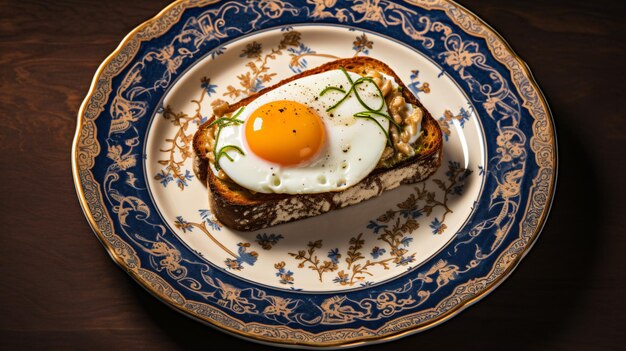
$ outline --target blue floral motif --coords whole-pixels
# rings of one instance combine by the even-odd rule
[[[291,48],[287,49],[292,59],[289,65],[289,67],[293,73],[300,73],[308,67],[308,63],[306,59],[300,57],[301,55],[312,54],[317,53],[311,49],[301,42],[297,48]]]
[[[238,246],[239,246],[238,251],[238,256],[234,259],[229,258],[225,260],[226,268],[234,270],[239,270],[243,269],[243,264],[247,264],[253,267],[258,258],[258,253],[254,251],[249,252],[246,250],[250,247],[250,243],[239,243]]]
[[[459,162],[455,161],[449,161],[449,165],[448,170],[446,173],[446,176],[449,177],[453,177],[456,171],[458,171],[461,167]]]
[[[285,284],[294,284],[292,280],[289,280],[284,277],[291,277],[293,276],[293,272],[289,270],[287,271],[284,270],[286,269],[281,269],[277,275],[277,276],[281,276],[281,278],[279,281],[280,283]]]
[[[402,238],[400,242],[404,247],[408,247],[413,240],[413,238],[408,236]]]
[[[382,230],[388,227],[388,226],[384,224],[380,224],[374,221],[370,220],[366,227],[367,229],[371,229],[372,230],[374,234],[378,234],[380,230]]]
[[[462,195],[464,187],[463,184],[461,184],[453,187],[451,193],[454,195]]]
[[[258,256],[259,255],[254,252],[247,253],[246,248],[249,247],[249,243],[247,246],[241,243],[238,244],[239,248],[238,250],[239,256],[239,260],[243,263],[249,264],[250,265],[254,265],[258,257]]]
[[[470,116],[470,112],[467,110],[463,108],[461,108],[457,116],[457,120],[458,120],[461,127],[464,128],[465,123],[469,120]]]
[[[455,120],[456,120],[463,129],[465,124],[469,119],[471,114],[469,110],[464,109],[466,108],[461,108],[458,114],[454,115],[450,110],[445,110],[443,116],[437,119],[443,134],[445,141],[448,141],[451,134],[451,126]]]
[[[242,270],[243,268],[241,262],[236,259],[227,258],[224,262],[226,266],[227,269],[238,270]]]
[[[219,56],[225,53],[226,47],[222,46],[222,47],[217,48],[211,52],[211,58],[214,59],[218,56]]]
[[[463,182],[471,175],[472,171],[469,169],[464,169],[462,173],[458,176],[458,180],[462,182]]]
[[[168,183],[174,180],[171,174],[167,173],[165,170],[161,170],[160,173],[157,173],[154,178],[161,183],[162,186],[163,184],[163,187],[167,187]]]
[[[211,219],[212,218],[211,214],[212,214],[210,210],[206,209],[200,209],[198,211],[202,220],[212,229],[218,231],[222,230],[221,229],[220,225]]]
[[[386,253],[386,250],[377,246],[373,248],[371,253],[370,254],[374,260]]]
[[[218,86],[214,84],[211,84],[210,78],[204,77],[201,80],[201,88],[206,92],[209,97],[213,94],[216,93],[216,89]]]
[[[421,209],[401,209],[399,213],[404,217],[402,218],[410,218],[408,217],[415,219],[421,216],[423,213]]]
[[[279,277],[279,282],[282,284],[289,285],[293,285],[294,283],[293,273],[292,271],[285,268],[286,265],[284,261],[281,262],[274,265],[274,266],[277,270],[276,276]]]
[[[261,54],[262,48],[262,44],[259,43],[255,41],[253,41],[253,42],[246,45],[246,47],[239,56],[243,58],[245,57],[250,58],[259,58]]]
[[[209,118],[208,116],[203,116],[199,119],[196,119],[194,122],[198,125],[200,125],[206,122]]]
[[[450,161],[449,164],[448,170],[445,175],[450,178],[456,177],[458,183],[451,190],[451,194],[456,195],[462,195],[464,190],[465,180],[471,175],[472,171],[468,169],[461,169],[460,163],[455,161]]]
[[[373,49],[373,42],[369,40],[366,34],[362,33],[361,35],[356,37],[356,39],[353,43],[353,49],[357,54],[360,53],[367,55],[369,54],[369,49]]]
[[[346,275],[339,275],[333,279],[333,282],[339,284],[344,285],[349,283],[349,275],[345,274]]]
[[[417,96],[420,93],[430,93],[430,86],[428,82],[426,82],[422,83],[419,79],[419,70],[413,70],[411,71],[410,80],[411,81],[408,85],[409,88],[413,94]]]
[[[337,264],[339,261],[339,257],[340,259],[341,255],[338,248],[334,248],[336,249],[331,249],[328,253],[327,257],[331,260],[332,263]]]
[[[194,177],[189,170],[186,170],[185,173],[182,178],[177,178],[176,181],[177,184],[181,190],[185,187],[188,186],[188,181],[191,181],[193,178]]]
[[[175,222],[175,226],[183,231],[183,233],[190,232],[192,232],[193,227],[192,224],[191,224],[185,220],[184,220],[182,216],[177,216]]]
[[[407,256],[403,256],[396,264],[396,266],[402,266],[407,265],[415,261],[415,254],[414,254]]]
[[[283,239],[283,235],[281,234],[271,234],[264,233],[260,234],[257,234],[255,242],[256,241],[264,250],[269,250],[275,245],[282,239]]]
[[[314,51],[303,43],[300,43],[298,47],[296,48],[290,48],[289,47],[288,52],[298,55],[310,53],[315,53],[315,51]]]
[[[446,225],[441,222],[440,222],[438,218],[435,218],[431,223],[429,226],[433,231],[431,232],[434,234],[442,234],[447,227]]]
[[[257,92],[265,88],[261,79],[259,78],[257,78],[254,84],[250,89],[251,92]]]

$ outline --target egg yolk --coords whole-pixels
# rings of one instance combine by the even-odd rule
[[[245,135],[247,143],[252,152],[264,160],[284,166],[297,165],[310,159],[318,153],[324,144],[325,140],[325,132],[324,125],[318,114],[305,105],[292,101],[283,100],[266,103],[255,110],[248,119],[245,126]]]

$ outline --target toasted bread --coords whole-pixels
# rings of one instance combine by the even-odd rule
[[[217,219],[226,226],[240,231],[251,231],[321,214],[336,209],[356,204],[379,195],[384,191],[395,188],[402,184],[416,183],[424,180],[434,173],[441,163],[442,149],[442,134],[437,122],[403,83],[391,68],[379,61],[368,57],[355,57],[331,62],[293,76],[229,106],[227,113],[231,113],[248,104],[261,95],[293,80],[342,67],[349,71],[362,74],[371,69],[392,77],[401,90],[406,102],[421,107],[424,113],[421,125],[423,133],[415,146],[415,155],[400,161],[390,167],[377,167],[365,178],[358,183],[344,190],[333,192],[310,194],[271,194],[252,192],[228,180],[223,180],[214,175],[209,166],[207,152],[209,125],[215,118],[215,116],[200,126],[194,137],[193,145],[196,156],[194,166],[197,177],[208,185],[210,206]]]

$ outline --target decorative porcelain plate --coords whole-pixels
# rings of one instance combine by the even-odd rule
[[[73,171],[79,198],[90,224],[114,260],[151,293],[180,312],[237,335],[269,343],[310,347],[353,346],[375,341],[389,340],[438,325],[487,294],[506,278],[534,243],[545,221],[553,195],[556,176],[556,141],[549,108],[525,64],[516,56],[500,36],[469,11],[448,0],[392,2],[384,0],[309,0],[305,1],[265,0],[257,1],[177,1],[129,34],[100,67],[80,111],[73,151]],[[198,126],[212,115],[211,102],[219,98],[232,103],[291,75],[340,57],[370,56],[388,63],[439,122],[445,139],[442,167],[424,183],[406,185],[363,203],[323,215],[254,232],[236,232],[220,224],[208,208],[208,189],[193,175],[191,139]]]

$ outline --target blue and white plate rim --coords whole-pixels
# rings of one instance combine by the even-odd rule
[[[507,48],[517,59],[524,67],[529,80],[533,83],[533,86],[541,96],[548,114],[549,119],[552,124],[554,153],[554,170],[552,183],[550,197],[539,225],[533,238],[519,257],[499,279],[481,294],[463,304],[462,308],[455,311],[456,313],[474,303],[489,293],[505,280],[520,262],[523,257],[527,254],[534,244],[545,223],[548,214],[552,204],[554,192],[556,187],[556,180],[558,173],[558,158],[556,134],[554,130],[554,120],[545,98],[539,87],[535,82],[531,72],[527,65],[517,56],[503,38],[498,34],[489,26],[468,10],[463,8],[467,12],[474,16],[482,25],[486,26],[497,35],[498,38],[503,41]],[[126,36],[118,48],[103,62],[95,76],[89,93],[83,104],[79,113],[77,131],[72,153],[76,154],[77,143],[80,132],[84,109],[87,102],[93,91],[99,75],[103,68],[112,57],[116,55],[121,47],[137,32],[147,24],[159,17],[179,2],[176,2],[165,9],[153,19],[146,22],[138,27]],[[91,214],[85,204],[82,190],[76,172],[76,158],[72,157],[74,177],[78,194],[85,213],[94,232],[99,233],[99,229],[95,223]],[[96,235],[107,249],[114,261],[133,276],[141,285],[158,298],[163,299],[156,292],[151,290],[120,261],[116,258],[114,253],[100,235]],[[414,329],[394,335],[394,337],[398,335],[418,331]],[[192,316],[190,316],[205,322],[206,320]],[[377,340],[386,340],[389,338],[385,337]],[[447,320],[449,318],[443,318],[439,321]],[[186,314],[185,312],[175,308],[178,311]],[[428,325],[429,327],[438,324],[438,323]],[[175,307],[166,301],[165,301],[171,307]],[[242,335],[230,332],[235,335],[240,336]],[[454,5],[462,8],[459,4]]]

